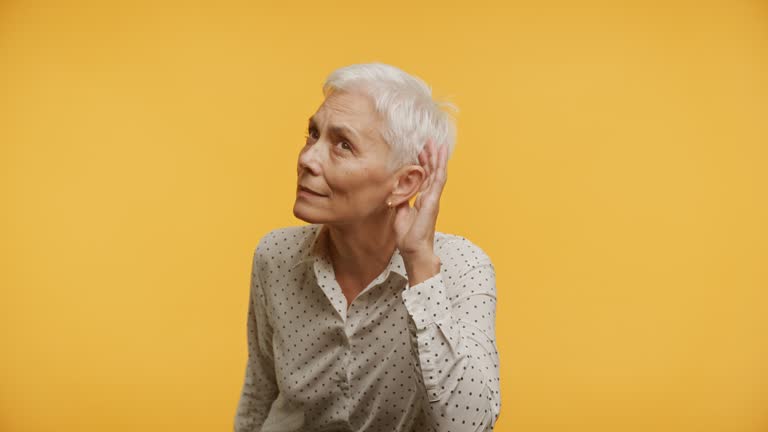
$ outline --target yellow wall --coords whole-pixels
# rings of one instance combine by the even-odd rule
[[[437,229],[466,236],[488,251],[496,266],[499,298],[497,333],[502,365],[502,412],[496,431],[534,432],[767,431],[768,421],[768,5],[765,1],[509,2],[370,2],[105,2],[5,1],[0,4],[0,174],[1,178],[0,421],[1,431],[230,431],[245,367],[245,330],[251,254],[259,238],[271,228],[304,223],[292,217],[296,159],[308,117],[322,100],[320,85],[331,69],[351,63],[383,60],[422,77],[459,106],[458,137]]]

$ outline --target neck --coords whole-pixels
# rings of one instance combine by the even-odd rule
[[[371,279],[382,272],[389,262],[396,248],[396,242],[392,218],[389,212],[377,217],[350,224],[328,224],[329,238],[328,250],[336,272],[353,277],[358,280],[366,280]]]

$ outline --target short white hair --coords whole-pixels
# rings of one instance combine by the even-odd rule
[[[330,73],[323,86],[323,93],[326,98],[335,90],[349,90],[353,88],[362,88],[373,100],[377,112],[383,117],[385,125],[381,133],[390,148],[392,156],[388,163],[388,169],[393,170],[407,164],[419,164],[418,156],[428,139],[432,139],[438,149],[443,145],[447,146],[449,158],[453,152],[456,139],[456,129],[455,122],[451,114],[442,108],[448,108],[457,113],[458,109],[453,103],[443,100],[433,100],[431,87],[419,78],[411,75],[396,67],[381,63],[355,64],[339,68]]]

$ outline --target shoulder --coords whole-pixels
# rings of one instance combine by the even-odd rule
[[[271,230],[264,234],[259,240],[254,250],[253,254],[254,264],[258,264],[259,268],[263,270],[265,266],[280,266],[284,265],[289,267],[306,256],[310,244],[313,239],[315,234],[320,227],[318,224],[308,224],[309,225],[279,227]]]
[[[466,237],[456,234],[436,232],[435,237],[435,253],[440,258],[441,262],[446,269],[455,273],[461,274],[465,273],[473,268],[484,265],[493,265],[490,257],[480,246]]]
[[[441,271],[446,289],[446,294],[451,301],[456,301],[471,294],[480,294],[496,296],[495,271],[493,264],[488,254],[477,244],[466,237],[454,234],[436,232],[434,250],[441,263]]]

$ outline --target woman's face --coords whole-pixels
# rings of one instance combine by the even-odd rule
[[[383,121],[374,110],[373,100],[360,90],[337,91],[329,95],[310,119],[305,146],[300,150],[297,169],[298,177],[297,194],[293,212],[296,217],[310,223],[349,223],[361,221],[375,214],[380,214],[387,209],[386,202],[395,185],[395,173],[388,172],[386,166],[390,156],[390,150],[380,133]],[[302,185],[322,195],[308,194],[300,190]]]

